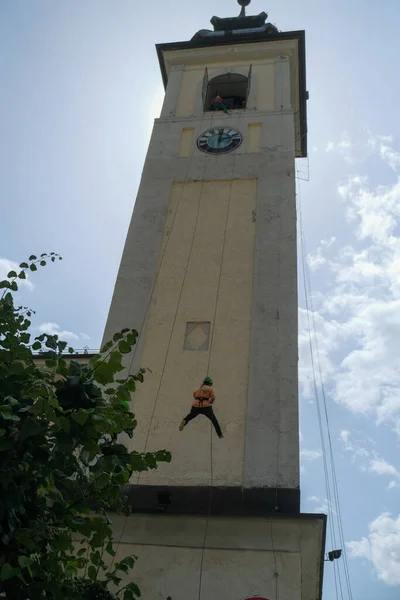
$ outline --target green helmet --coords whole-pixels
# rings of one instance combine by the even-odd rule
[[[203,381],[203,384],[206,385],[212,386],[213,385],[213,381],[210,377],[206,377]]]

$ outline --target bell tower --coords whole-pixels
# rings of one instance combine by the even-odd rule
[[[172,452],[172,461],[153,472],[142,474],[126,488],[134,514],[126,520],[114,518],[119,556],[134,553],[140,557],[133,575],[146,599],[242,599],[255,595],[272,600],[318,600],[321,596],[326,516],[300,513],[298,394],[296,211],[295,159],[307,155],[305,60],[305,31],[281,32],[267,21],[267,13],[247,17],[248,0],[237,0],[242,7],[239,17],[210,19],[214,30],[200,30],[190,41],[161,44],[156,47],[166,94],[160,117],[155,122],[134,210],[124,249],[104,335],[104,343],[125,326],[137,329],[140,335],[134,354],[127,357],[126,367],[133,372],[144,366],[151,371],[131,402],[139,425],[130,444],[137,452],[164,448]],[[216,394],[215,411],[225,437],[217,438],[209,421],[200,415],[180,432],[177,427],[190,408],[193,391],[207,374],[214,379]]]

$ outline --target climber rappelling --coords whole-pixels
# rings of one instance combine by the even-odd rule
[[[194,401],[193,401],[190,413],[183,419],[178,429],[182,431],[189,422],[198,416],[202,414],[212,421],[212,423],[219,438],[224,438],[218,421],[215,415],[212,407],[215,401],[215,393],[213,387],[213,381],[210,377],[206,377],[203,381],[202,385],[193,392]]]
[[[229,114],[226,106],[222,98],[217,91],[217,94],[213,100],[211,101],[210,110],[216,111],[219,110],[223,110],[225,114]]]

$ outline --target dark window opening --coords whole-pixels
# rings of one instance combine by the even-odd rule
[[[242,75],[228,73],[214,78],[208,82],[204,111],[216,110],[211,107],[213,99],[217,96],[221,97],[226,107],[230,110],[245,109],[248,93],[249,79]]]

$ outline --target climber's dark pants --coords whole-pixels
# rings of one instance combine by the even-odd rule
[[[218,436],[221,436],[222,434],[221,428],[217,419],[211,406],[206,407],[192,407],[190,413],[183,420],[187,423],[201,414],[205,416],[210,419],[213,425]]]
[[[227,114],[228,114],[228,110],[224,103],[220,102],[214,102],[211,106],[211,110],[222,110]]]

